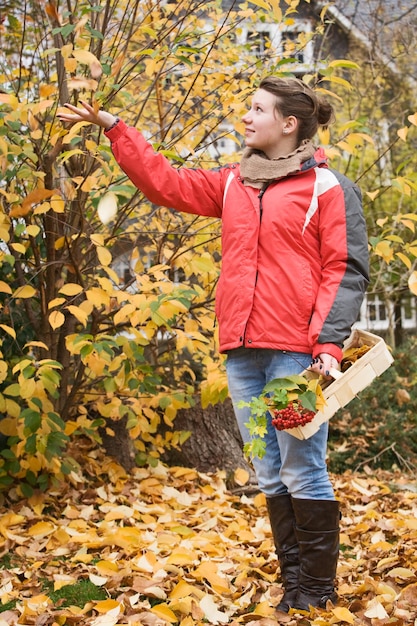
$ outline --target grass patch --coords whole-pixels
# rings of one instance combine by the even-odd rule
[[[15,608],[17,600],[13,600],[5,604],[0,604],[0,614],[3,612],[7,611],[12,610]]]
[[[9,569],[13,567],[12,556],[9,551],[0,557],[0,570],[5,569]]]
[[[56,608],[66,608],[72,606],[76,606],[82,608],[88,603],[94,601],[106,600],[108,595],[105,589],[98,587],[92,583],[87,579],[82,579],[71,585],[66,585],[54,592],[53,585],[49,580],[43,580],[43,591],[51,600]],[[5,611],[14,609],[18,600],[14,600],[4,604],[0,604],[0,614]]]
[[[93,584],[89,579],[82,579],[81,580],[71,585],[66,585],[60,588],[59,590],[47,592],[48,595],[55,605],[64,608],[71,606],[76,606],[82,608],[88,603],[92,601],[98,601],[107,599],[108,597],[106,590]]]

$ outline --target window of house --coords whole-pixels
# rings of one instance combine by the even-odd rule
[[[282,33],[281,42],[282,49],[286,56],[295,59],[298,63],[302,64],[306,64],[306,50],[301,41],[300,40],[300,33],[296,31],[292,30],[293,31],[285,31]]]
[[[280,38],[279,25],[274,23],[268,24],[262,23],[252,24],[251,22],[250,26],[243,24],[236,32],[236,43],[239,45],[245,45],[249,47],[251,52],[260,58],[262,58],[270,55],[275,57],[279,49]]]
[[[385,321],[387,318],[387,314],[385,304],[380,300],[378,296],[371,296],[368,300],[368,315],[370,321]]]
[[[309,65],[313,63],[313,45],[310,39],[310,34],[313,28],[308,20],[297,20],[290,26],[284,26],[274,23],[270,24],[260,23],[253,25],[248,28],[244,26],[240,29],[236,37],[237,43],[249,45],[250,49],[257,57],[261,58],[265,57],[277,61],[283,58],[295,59],[296,64],[301,67],[290,67],[296,73],[301,71],[305,72]]]
[[[401,306],[401,314],[403,328],[412,329],[416,328],[417,319],[416,302],[416,298],[412,296],[402,299]]]
[[[231,155],[238,149],[238,145],[234,139],[233,140],[234,132],[233,125],[226,121],[222,123],[216,131],[211,135],[211,142],[207,146],[207,151],[213,159],[217,159],[223,155]]]
[[[247,32],[246,43],[249,44],[252,53],[261,58],[265,56],[269,51],[273,50],[272,43],[272,39],[273,35],[270,28],[266,30],[257,30],[252,32],[250,31]]]
[[[308,71],[309,67],[314,63],[313,44],[311,37],[312,27],[309,21],[305,20],[301,21],[299,20],[292,25],[283,29],[281,33],[281,37],[280,42],[281,52],[285,57],[295,59],[296,67],[293,69],[294,73]]]
[[[367,294],[362,306],[361,311],[360,320],[358,320],[358,326],[372,330],[383,330],[388,328],[390,316],[392,313],[387,309],[384,301],[376,294]]]
[[[415,314],[415,303],[414,299],[412,299],[408,298],[403,301],[402,306],[402,312],[404,319],[413,319],[413,318]]]

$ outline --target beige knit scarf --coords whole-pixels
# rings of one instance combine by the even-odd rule
[[[306,161],[313,156],[316,150],[311,140],[304,140],[297,149],[285,156],[279,157],[275,159],[269,159],[263,152],[248,148],[243,153],[240,165],[241,176],[245,185],[261,189],[270,182],[299,171],[302,163]]]

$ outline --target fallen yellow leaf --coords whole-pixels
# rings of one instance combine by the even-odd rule
[[[172,610],[164,603],[155,606],[150,609],[150,611],[159,617],[171,623],[175,623],[178,622],[178,618]]]
[[[56,528],[52,523],[48,522],[39,522],[29,528],[28,533],[29,535],[34,537],[41,538],[50,534],[53,533]]]
[[[118,601],[111,599],[107,599],[102,601],[98,601],[94,603],[94,608],[97,612],[102,613],[106,613],[110,611],[117,611],[118,608],[119,610],[119,614],[122,610],[122,606]]]
[[[0,518],[0,531],[6,538],[8,535],[6,529],[10,528],[10,527],[18,525],[25,521],[25,517],[14,513],[9,512],[11,513],[7,513]],[[6,420],[3,418],[2,422]]]
[[[205,561],[198,566],[191,574],[198,580],[206,578],[212,587],[216,592],[221,594],[226,593],[224,594],[230,593],[230,588],[227,581],[224,577],[219,576],[217,572],[218,571],[217,564],[211,561]]]
[[[194,551],[183,548],[179,548],[172,551],[172,552],[167,559],[167,563],[176,565],[181,566],[192,565],[198,557],[198,554]]]
[[[345,607],[337,607],[333,609],[332,608],[332,612],[339,622],[340,621],[346,622],[350,624],[354,624],[355,620],[355,616]]]
[[[413,578],[415,575],[415,571],[407,568],[402,567],[398,567],[391,570],[387,573],[388,576],[397,579],[404,579]]]
[[[200,588],[192,585],[181,579],[173,589],[169,595],[169,600],[177,600],[183,598],[187,596],[194,595],[197,597],[203,597],[205,592],[202,592]]]
[[[102,561],[97,562],[96,567],[99,574],[104,575],[111,575],[119,571],[119,567],[118,567],[117,563],[110,561],[106,560],[102,560]]]
[[[250,475],[248,471],[241,468],[239,468],[235,470],[234,475],[234,480],[236,484],[242,486],[246,484],[249,480]]]

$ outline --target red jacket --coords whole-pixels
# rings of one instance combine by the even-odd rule
[[[357,318],[368,282],[368,245],[359,189],[345,177],[327,167],[324,153],[321,149],[294,175],[282,178],[269,185],[264,193],[243,184],[238,165],[234,164],[215,170],[174,168],[164,156],[154,151],[137,130],[120,121],[107,135],[111,141],[114,155],[122,169],[152,203],[181,211],[222,218],[222,267],[216,295],[216,313],[219,323],[220,352],[224,352],[241,346],[311,353],[313,357],[325,351],[340,361],[342,344]]]

